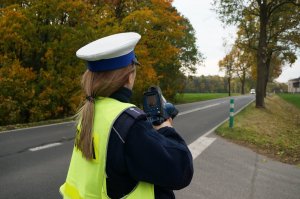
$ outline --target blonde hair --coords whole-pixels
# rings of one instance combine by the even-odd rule
[[[133,64],[126,67],[119,69],[111,71],[99,72],[92,72],[88,70],[84,73],[81,82],[84,93],[87,97],[91,96],[94,98],[100,96],[104,97],[108,97],[117,90],[125,85],[128,81],[130,74],[135,71],[135,67]],[[80,125],[80,133],[77,133],[75,141],[75,146],[81,151],[83,155],[87,160],[91,160],[93,157],[93,142],[92,133],[94,121],[94,102],[91,100],[86,100],[83,105],[79,110],[77,114],[77,118]]]

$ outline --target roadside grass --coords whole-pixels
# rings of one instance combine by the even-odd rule
[[[294,164],[299,166],[300,162],[300,109],[293,105],[285,101],[276,95],[271,97],[267,97],[265,101],[266,105],[266,109],[259,109],[255,108],[255,104],[253,103],[234,117],[234,128],[229,128],[228,122],[219,127],[216,131],[217,134],[236,143],[247,146],[257,152],[286,163]]]
[[[177,94],[175,98],[175,100],[176,104],[189,103],[194,102],[207,100],[219,98],[226,97],[228,97],[228,93],[185,93],[181,94]],[[234,94],[232,95],[236,95],[238,94]]]
[[[283,94],[278,94],[280,97],[288,102],[293,104],[299,108],[300,108],[300,96],[299,92],[298,94],[285,93],[281,93]]]
[[[37,122],[29,123],[20,124],[16,124],[4,126],[0,126],[0,133],[2,133],[9,130],[13,130],[22,128],[26,128],[38,126],[53,124],[61,123],[66,122],[74,121],[74,118],[72,117],[68,117],[70,118],[57,119],[53,120],[49,120]]]

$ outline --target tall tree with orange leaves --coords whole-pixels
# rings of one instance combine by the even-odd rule
[[[110,20],[114,19],[114,24],[119,24],[120,29],[124,31],[134,31],[141,34],[142,38],[137,47],[136,51],[139,59],[142,64],[138,71],[137,82],[135,90],[140,95],[135,98],[141,101],[141,93],[152,84],[159,84],[167,97],[172,99],[178,91],[184,89],[181,83],[184,76],[182,71],[195,72],[195,66],[202,60],[202,56],[196,46],[195,32],[188,20],[181,15],[172,5],[172,0],[166,0],[104,0],[102,3],[103,7],[101,12],[105,14],[102,21]],[[97,5],[102,5],[99,0]],[[112,29],[117,30],[114,26]]]
[[[34,74],[30,80],[31,84],[23,84],[34,91],[31,102],[26,106],[27,112],[13,120],[4,122],[7,124],[28,121],[36,121],[64,117],[72,115],[77,111],[77,107],[83,98],[80,94],[80,78],[85,68],[85,62],[76,58],[75,53],[80,47],[96,39],[116,33],[128,31],[135,31],[141,34],[142,38],[136,49],[136,53],[142,66],[138,67],[138,73],[134,91],[134,102],[141,102],[143,91],[153,84],[160,85],[168,98],[172,99],[178,90],[182,89],[183,70],[191,72],[195,72],[195,65],[201,60],[201,56],[195,44],[194,30],[189,21],[179,14],[172,5],[172,1],[164,0],[70,0],[63,1],[57,0],[41,0],[37,1],[23,0],[9,0],[0,6],[0,37],[5,39],[0,40],[0,69],[12,67],[13,63],[18,63],[21,71],[29,71]],[[7,112],[8,108],[4,105],[0,106],[1,112]],[[13,102],[17,104],[22,102],[15,98]],[[14,93],[13,89],[17,89],[13,87],[9,92]],[[5,73],[0,73],[0,79]]]

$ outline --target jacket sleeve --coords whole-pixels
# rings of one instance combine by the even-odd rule
[[[156,131],[149,122],[140,120],[135,122],[129,131],[126,139],[125,148],[125,158],[129,173],[135,180],[148,182],[166,189],[175,190],[181,189],[187,186],[191,182],[193,174],[193,160],[190,152],[186,144],[179,134],[174,130],[176,129],[167,126]]]

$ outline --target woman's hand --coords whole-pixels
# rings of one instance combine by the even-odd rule
[[[161,124],[157,126],[154,126],[153,124],[153,128],[157,130],[161,129],[159,128],[168,127],[174,127],[172,125],[173,121],[171,117],[169,118]]]

